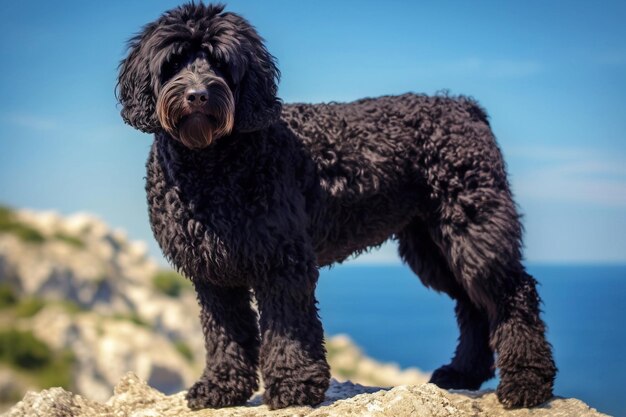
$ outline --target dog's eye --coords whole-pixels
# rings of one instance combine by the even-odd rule
[[[215,73],[223,77],[229,84],[234,85],[233,81],[234,81],[232,72],[231,71],[231,67],[226,63],[220,61],[211,64],[211,68],[215,71]]]
[[[181,60],[177,57],[173,57],[163,65],[161,74],[162,82],[164,82],[168,80],[174,76],[182,69],[183,65]]]
[[[182,65],[179,60],[174,60],[169,63],[169,67],[171,71],[176,72],[181,69]]]

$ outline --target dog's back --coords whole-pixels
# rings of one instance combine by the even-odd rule
[[[406,226],[410,220],[432,210],[427,198],[439,184],[434,183],[428,168],[438,164],[437,158],[442,148],[459,146],[455,141],[473,141],[465,145],[475,150],[483,147],[489,150],[491,160],[500,158],[492,140],[482,144],[475,141],[485,141],[485,135],[447,135],[448,131],[476,129],[476,125],[488,130],[487,116],[475,102],[465,97],[430,96],[410,94],[362,99],[351,103],[287,104],[283,106],[282,120],[306,151],[306,157],[313,161],[315,182],[319,184],[320,191],[309,215],[312,223],[311,232],[315,245],[319,263],[323,265],[342,260],[353,254],[381,244]]]

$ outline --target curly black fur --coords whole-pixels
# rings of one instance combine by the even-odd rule
[[[521,266],[521,226],[506,176],[505,165],[483,109],[470,98],[408,94],[343,103],[283,105],[275,95],[279,72],[252,25],[238,15],[223,12],[223,6],[188,4],[169,11],[131,40],[129,55],[120,66],[118,90],[124,120],[136,128],[156,134],[148,162],[147,188],[151,225],[162,250],[171,263],[192,280],[198,293],[207,354],[205,372],[186,396],[192,409],[243,404],[257,387],[256,371],[259,366],[266,386],[264,401],[272,408],[322,402],[330,376],[314,292],[320,268],[393,238],[398,239],[400,255],[426,285],[454,297],[461,338],[451,363],[436,370],[431,381],[445,388],[476,389],[494,374],[494,350],[501,378],[496,394],[506,407],[533,406],[550,399],[556,370],[540,313],[536,282]],[[208,90],[209,104],[201,108],[186,91]],[[257,298],[260,319],[250,305],[252,294]],[[187,129],[190,140],[178,136],[177,126]],[[159,99],[165,107],[157,112]]]

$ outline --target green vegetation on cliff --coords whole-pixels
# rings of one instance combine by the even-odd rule
[[[5,317],[16,318],[27,318],[32,317],[38,313],[46,305],[46,301],[40,298],[32,296],[21,298],[20,299],[12,287],[6,283],[0,283],[0,310],[3,310],[3,314]]]
[[[73,247],[81,249],[85,247],[85,242],[79,238],[78,237],[69,235],[65,233],[59,232],[58,232],[54,235],[54,239],[62,241]]]
[[[0,206],[0,233],[10,233],[15,235],[23,241],[33,243],[41,243],[45,241],[44,236],[38,231],[32,227],[18,220],[12,210],[5,206]]]
[[[47,388],[56,386],[71,387],[72,366],[74,362],[74,355],[68,351],[55,352],[45,343],[34,336],[32,332],[10,328],[0,330],[0,361],[20,373],[26,374],[37,385],[42,388]]]
[[[184,289],[191,288],[190,282],[182,276],[174,271],[168,270],[161,270],[155,274],[152,280],[154,287],[164,294],[173,297],[178,297]]]
[[[174,342],[174,346],[179,353],[190,363],[194,363],[194,356],[192,350],[189,346],[189,345],[184,342],[180,340]]]
[[[44,243],[47,239],[42,233],[32,226],[22,221],[15,215],[14,210],[4,205],[0,205],[0,233],[7,233],[15,235],[24,242],[39,244]],[[55,240],[61,241],[76,248],[85,248],[85,242],[78,237],[61,232],[57,232],[51,237]]]

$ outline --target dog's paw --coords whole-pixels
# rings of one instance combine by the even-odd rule
[[[328,379],[314,379],[303,381],[296,381],[284,380],[267,385],[263,397],[263,402],[271,409],[278,409],[292,406],[303,405],[314,406],[324,401],[326,391],[329,385]]]
[[[245,404],[252,394],[253,388],[242,390],[238,387],[218,386],[205,379],[199,379],[188,391],[186,395],[187,404],[190,409],[197,410],[207,408],[217,408],[241,405]]]
[[[542,404],[552,398],[553,377],[547,375],[539,369],[533,368],[524,368],[513,371],[501,371],[501,379],[496,391],[497,396],[499,400],[505,408],[532,407]]]
[[[492,371],[491,372],[479,377],[463,373],[455,369],[450,365],[444,365],[433,372],[429,382],[434,384],[443,389],[457,389],[478,390],[483,382],[494,376]]]

